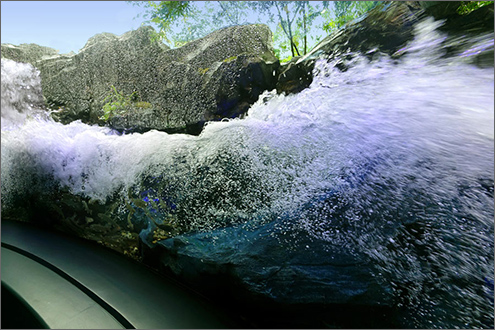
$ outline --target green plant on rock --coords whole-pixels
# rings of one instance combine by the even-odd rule
[[[198,68],[198,72],[202,75],[206,74],[206,72],[210,69],[208,68]]]
[[[236,60],[238,56],[233,56],[229,57],[223,60],[222,62],[227,63],[229,63]]]
[[[111,85],[112,92],[104,99],[105,104],[103,106],[103,115],[98,118],[106,122],[116,115],[122,115],[132,107],[143,108],[151,108],[150,102],[138,101],[138,94],[136,91],[132,93],[127,95],[122,92],[118,92],[115,86]]]
[[[125,95],[121,92],[118,92],[115,86],[111,85],[112,92],[103,100],[106,102],[103,107],[103,115],[99,118],[102,120],[107,121],[114,116],[122,113],[130,102],[131,97]]]
[[[151,103],[144,101],[139,101],[133,104],[133,105],[138,108],[147,109],[151,108],[152,107]]]

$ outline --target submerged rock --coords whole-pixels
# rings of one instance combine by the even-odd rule
[[[472,319],[480,328],[493,324],[493,315],[488,304],[493,298],[493,283],[488,276],[471,270],[472,262],[482,265],[488,260],[493,247],[487,247],[487,253],[480,253],[490,241],[469,242],[469,234],[456,235],[456,230],[468,223],[469,205],[455,198],[440,205],[433,202],[434,196],[428,192],[411,187],[405,191],[403,196],[396,197],[393,189],[384,189],[372,174],[376,167],[370,165],[356,176],[347,178],[353,188],[340,190],[329,189],[314,197],[296,212],[262,220],[254,218],[246,223],[203,232],[191,232],[162,240],[153,245],[143,244],[143,262],[169,275],[175,276],[209,297],[225,304],[227,308],[244,311],[255,327],[264,328],[278,327],[297,328],[423,328],[427,325],[440,328],[461,327],[464,321],[454,309],[460,305],[476,304],[479,315]],[[493,188],[487,190],[481,184],[477,187],[458,186],[459,193],[479,197],[488,202],[493,198]],[[476,249],[480,254],[464,260],[464,250]],[[478,231],[486,225],[478,228],[471,222],[473,233]],[[468,293],[484,291],[484,295],[473,295]],[[366,202],[359,206],[357,200]],[[493,187],[493,181],[486,182]]]
[[[271,48],[271,32],[266,25],[246,25],[221,29],[203,38],[189,43],[179,49],[170,49],[161,42],[153,41],[154,30],[150,27],[142,27],[119,36],[108,33],[99,34],[91,38],[78,54],[53,55],[49,57],[18,55],[2,51],[2,57],[27,60],[41,71],[43,92],[48,106],[57,111],[53,117],[66,124],[79,119],[86,123],[106,124],[100,118],[103,114],[104,103],[120,101],[106,98],[112,94],[111,85],[124,97],[135,93],[136,100],[152,105],[144,111],[133,111],[124,107],[123,112],[115,115],[109,124],[118,130],[142,132],[155,129],[171,132],[184,132],[198,134],[206,121],[237,117],[245,113],[263,91],[274,89],[276,81],[275,72],[280,65]]]
[[[159,242],[150,250],[145,250],[144,261],[159,269],[168,270],[201,292],[216,299],[227,301],[238,308],[246,309],[250,319],[259,327],[280,326],[324,327],[333,322],[349,327],[362,327],[369,321],[365,319],[352,319],[348,313],[358,312],[364,315],[373,310],[382,313],[375,317],[375,323],[390,327],[393,323],[385,317],[392,304],[392,292],[388,284],[382,282],[375,276],[376,271],[366,255],[349,246],[338,246],[310,237],[306,231],[296,229],[287,231],[286,219],[279,219],[258,227],[250,228],[249,224],[225,228],[204,233],[193,233],[174,237]],[[347,316],[340,315],[343,305]],[[293,314],[285,312],[293,309],[298,311]],[[311,314],[315,315],[315,319],[307,318]]]

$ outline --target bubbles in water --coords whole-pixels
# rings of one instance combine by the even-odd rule
[[[3,118],[10,119],[11,104],[27,104],[21,91],[39,84],[39,75],[26,65],[2,62],[2,204],[32,188],[27,182],[35,174],[76,194],[103,202],[116,197],[141,205],[144,211],[131,214],[131,219],[156,217],[179,224],[185,230],[206,230],[246,222],[261,223],[283,218],[276,230],[287,233],[295,229],[307,231],[314,239],[365,253],[376,266],[376,275],[391,284],[406,327],[483,327],[493,319],[493,217],[494,99],[493,68],[479,68],[463,62],[463,57],[493,46],[493,36],[479,37],[467,51],[454,58],[443,58],[445,36],[437,31],[440,22],[426,21],[417,28],[416,39],[403,49],[405,55],[396,61],[384,55],[371,62],[357,53],[350,62],[348,70],[341,72],[333,62],[318,61],[315,66],[316,75],[310,88],[290,97],[266,91],[243,119],[209,123],[199,137],[153,131],[142,134],[118,135],[108,129],[75,122],[65,126],[42,118],[28,120],[24,125],[10,130],[4,129]],[[142,233],[143,240],[155,224],[149,221],[149,226]],[[121,203],[120,212],[126,216],[130,211]],[[7,76],[19,78],[4,81],[4,67]],[[9,103],[4,114],[4,99]]]
[[[31,64],[23,63],[17,63],[11,60],[2,58],[1,63],[1,126],[3,131],[10,127],[22,124],[28,115],[34,115],[35,113],[42,114],[44,111],[36,111],[43,103],[43,97],[41,93],[41,86],[40,73]]]

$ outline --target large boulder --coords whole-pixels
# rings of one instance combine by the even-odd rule
[[[153,38],[154,31],[152,27],[142,27],[119,36],[108,33],[99,34],[91,38],[78,54],[56,55],[31,61],[41,72],[43,92],[49,107],[59,111],[53,115],[64,124],[79,119],[87,123],[107,124],[121,130],[142,132],[155,129],[171,132],[199,133],[205,121],[241,116],[264,90],[275,88],[275,73],[279,64],[271,46],[271,32],[266,25],[247,25],[225,28],[177,49],[171,49]],[[138,103],[147,105],[143,107],[130,105],[123,111],[114,114],[104,122],[101,118],[105,103],[116,100],[107,98],[112,92],[112,85],[123,97],[133,94]]]
[[[329,35],[319,43],[306,55],[282,67],[277,86],[277,92],[296,93],[309,86],[312,81],[312,72],[315,60],[319,58],[323,58],[329,61],[338,59],[337,67],[342,70],[347,70],[346,60],[351,60],[357,53],[367,56],[370,60],[378,54],[386,54],[396,59],[405,54],[407,44],[414,38],[414,26],[422,20],[428,17],[432,17],[437,20],[443,20],[443,24],[439,27],[440,31],[445,32],[448,36],[442,44],[446,52],[446,56],[456,56],[471,48],[477,48],[465,60],[481,67],[493,66],[493,45],[473,45],[477,37],[486,33],[493,33],[493,4],[482,7],[466,15],[460,15],[457,11],[462,2],[454,1],[391,1],[377,6],[359,18],[348,23],[341,29]]]
[[[160,54],[169,49],[164,44],[152,41],[151,37],[154,30],[150,27],[142,27],[137,30],[128,32],[119,37],[109,33],[102,33],[91,37],[79,53],[71,56],[57,56],[36,62],[35,66],[41,71],[43,92],[49,106],[55,110],[60,110],[54,117],[64,123],[79,119],[87,123],[100,123],[99,118],[102,114],[103,105],[108,101],[104,99],[112,93],[111,85],[115,87],[120,93],[127,94],[137,91],[142,99],[149,98],[147,90],[154,87],[156,68],[158,64],[158,58]]]

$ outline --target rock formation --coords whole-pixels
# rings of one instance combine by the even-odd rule
[[[477,35],[485,33],[493,33],[493,5],[485,6],[467,15],[459,15],[456,10],[462,2],[426,1],[395,1],[379,5],[361,17],[348,23],[341,29],[325,38],[306,55],[281,67],[280,77],[277,83],[277,92],[296,93],[310,85],[312,81],[312,73],[315,59],[324,58],[328,60],[339,59],[338,68],[342,70],[346,69],[346,59],[350,59],[357,53],[364,54],[371,59],[377,54],[386,54],[395,58],[399,58],[404,54],[402,50],[413,37],[414,25],[427,17],[445,21],[439,30],[447,33],[449,37],[444,42],[445,46],[449,44],[451,40],[456,40],[456,46],[448,46],[448,56],[456,55],[463,51],[462,47]],[[473,56],[468,60],[479,66],[493,66],[493,44],[490,52],[483,51],[481,55]]]
[[[171,132],[185,132],[198,134],[206,121],[237,117],[245,113],[263,91],[274,88],[279,63],[271,47],[271,32],[266,25],[247,25],[225,28],[176,49],[170,49],[159,41],[153,41],[153,27],[142,27],[119,36],[104,32],[92,37],[78,54],[57,55],[55,50],[34,45],[27,47],[2,45],[2,57],[31,63],[41,71],[43,93],[49,107],[59,111],[53,115],[64,124],[79,119],[87,123],[105,124],[100,118],[103,113],[102,109],[112,91],[112,86],[123,95],[135,94],[137,100],[151,106],[144,107],[131,107],[113,117],[107,123],[120,130],[142,132],[155,129]]]

